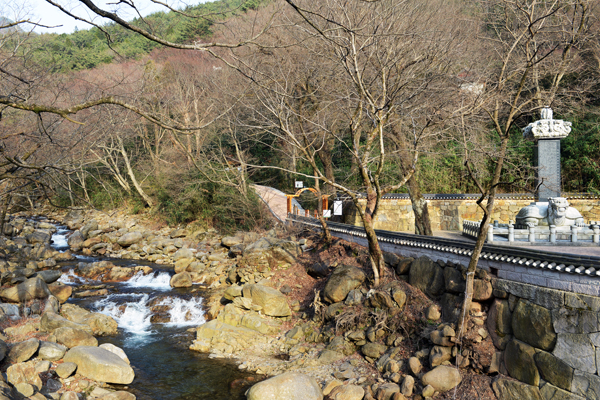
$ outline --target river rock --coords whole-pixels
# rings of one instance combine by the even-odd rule
[[[388,382],[380,385],[379,386],[376,393],[376,398],[384,400],[392,400],[396,394],[396,393],[400,394],[400,389],[399,385],[395,383]]]
[[[61,277],[62,273],[60,270],[44,270],[42,271],[38,271],[35,276],[36,276],[42,279],[46,284],[50,284],[56,281]]]
[[[18,343],[9,349],[8,358],[11,362],[16,363],[20,363],[29,360],[38,350],[40,343],[39,339],[32,338],[25,341]]]
[[[99,400],[136,400],[136,396],[126,391],[116,391],[98,398],[96,399]]]
[[[242,289],[244,288],[241,286],[235,285],[231,285],[233,286],[228,287],[223,294],[224,298],[230,301],[232,301],[237,297],[241,297],[243,294]]]
[[[461,294],[465,292],[466,287],[466,283],[460,271],[452,267],[444,268],[443,272],[445,284],[445,290],[451,293],[457,294]]]
[[[239,237],[235,236],[226,236],[222,238],[221,243],[224,247],[230,248],[236,245],[241,244],[243,243],[243,239]]]
[[[42,359],[42,360],[55,361],[62,359],[67,350],[67,347],[58,343],[49,342],[45,341],[41,341],[39,346],[38,353],[38,357]]]
[[[42,387],[42,382],[40,377],[35,367],[36,362],[32,361],[28,362],[23,362],[14,364],[8,367],[6,374],[6,378],[8,382],[14,385],[21,383],[26,383],[35,386],[39,391]]]
[[[249,389],[246,394],[248,400],[264,400],[268,399],[287,400],[323,400],[323,395],[320,387],[314,378],[304,374],[288,372],[268,379],[256,384]]]
[[[80,231],[76,231],[72,234],[71,234],[67,240],[67,244],[68,244],[71,250],[76,251],[82,248],[82,245],[85,239],[84,238]]]
[[[72,391],[69,391],[62,393],[60,397],[60,400],[79,400],[79,397],[77,393]]]
[[[45,243],[49,242],[51,237],[49,234],[42,231],[37,230],[32,233],[27,235],[26,234],[26,239],[29,244]]]
[[[80,324],[69,320],[57,314],[53,313],[46,312],[42,315],[41,322],[41,330],[52,333],[57,329],[63,327],[69,327],[82,330],[91,334],[93,333],[92,329],[88,326],[84,324]]]
[[[130,361],[127,356],[125,352],[120,348],[110,343],[104,343],[99,346],[99,347],[107,350],[115,354],[128,364],[130,364]]]
[[[334,270],[327,282],[323,292],[323,298],[331,304],[343,301],[351,290],[355,289],[361,285],[366,278],[365,273],[360,269],[356,267],[348,265],[341,265]]]
[[[98,230],[98,222],[94,219],[90,219],[92,220],[87,221],[84,226],[79,230],[84,238],[84,239],[88,239],[89,236],[89,232]]]
[[[86,310],[81,307],[71,304],[65,304],[62,308],[61,313],[69,320],[79,324],[86,325],[91,328],[92,334],[97,336],[112,335],[117,333],[118,324],[112,317],[99,313],[93,313]]]
[[[361,386],[350,384],[346,385],[339,385],[333,388],[327,397],[331,400],[361,400],[364,398],[365,392]]]
[[[361,351],[364,355],[373,359],[376,359],[382,356],[387,350],[387,346],[377,343],[367,343],[361,347]]]
[[[77,364],[72,362],[65,362],[58,365],[55,370],[56,374],[61,378],[65,379],[74,374],[77,368]]]
[[[117,242],[120,246],[124,247],[128,247],[143,240],[143,234],[137,231],[133,231],[135,232],[130,232],[125,234],[118,239]]]
[[[64,362],[74,362],[77,366],[77,372],[82,375],[92,380],[118,384],[130,384],[133,380],[135,375],[133,369],[117,355],[103,348],[86,346],[77,346],[68,351],[64,358]]]
[[[171,287],[177,288],[180,287],[191,287],[193,283],[192,284],[192,279],[190,273],[186,272],[182,272],[177,274],[176,274],[171,277],[170,282]]]
[[[421,378],[423,386],[431,385],[436,391],[445,392],[459,385],[462,379],[459,370],[456,368],[442,365],[428,372]]]
[[[276,260],[286,262],[291,264],[295,263],[296,259],[302,252],[299,246],[296,242],[283,240],[270,237],[262,238],[255,242],[245,247],[243,254],[246,257],[259,256],[271,257]]]
[[[513,400],[517,399],[528,400],[543,400],[538,387],[525,384],[521,382],[501,378],[495,381],[492,385],[494,392],[499,400]]]
[[[512,315],[512,329],[516,338],[535,347],[548,351],[552,351],[556,341],[556,334],[553,327],[551,314],[549,310],[545,308],[532,303],[526,300],[520,299]]]
[[[474,279],[473,286],[473,301],[484,301],[489,300],[492,296],[493,289],[491,283],[487,281],[480,279]]]
[[[78,329],[70,327],[62,327],[55,329],[53,333],[56,337],[57,342],[64,345],[69,348],[72,348],[80,346],[97,346],[98,344],[97,339],[89,333],[85,331]]]
[[[61,303],[59,304],[63,304],[72,296],[73,288],[69,285],[63,284],[59,282],[52,282],[48,287],[53,296]]]
[[[37,277],[28,280],[13,287],[0,290],[0,298],[9,302],[19,303],[29,301],[35,299],[44,299],[51,295],[51,293],[46,283],[41,279]]]
[[[412,262],[409,274],[409,284],[418,288],[425,293],[431,296],[437,297],[443,293],[445,284],[444,281],[443,271],[441,267],[430,259],[428,257],[422,256]]]
[[[452,348],[448,347],[440,346],[434,346],[429,355],[430,364],[432,368],[440,365],[446,361],[452,360]]]
[[[187,248],[182,248],[178,250],[172,256],[173,260],[177,261],[183,259],[194,259],[195,257],[194,253],[191,249]]]
[[[287,302],[287,298],[279,291],[273,288],[272,288],[258,284],[248,284],[243,286],[242,291],[244,297],[252,299],[252,303],[261,307],[262,307],[262,312],[266,315],[276,317],[285,317],[291,315],[291,310]]]

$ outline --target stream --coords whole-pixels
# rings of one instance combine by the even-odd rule
[[[188,349],[196,334],[187,330],[205,322],[201,290],[192,293],[192,289],[172,289],[168,283],[173,272],[164,266],[138,260],[107,259],[116,265],[123,266],[147,265],[155,269],[153,274],[143,275],[141,271],[126,282],[105,284],[110,293],[106,297],[72,298],[68,301],[92,311],[112,316],[119,325],[119,335],[98,337],[99,344],[111,343],[123,349],[127,355],[135,372],[135,380],[125,389],[136,395],[138,400],[180,400],[189,399],[238,400],[245,399],[244,392],[255,380],[255,376],[238,370],[234,361],[210,359],[207,354],[202,354]],[[76,260],[63,263],[63,274],[59,280],[63,283],[74,286],[85,284],[92,285],[102,283],[86,280],[74,274],[78,262],[96,262],[102,258],[78,256]],[[57,226],[58,230],[52,237],[53,247],[61,252],[69,248],[65,237],[70,232],[61,226]],[[152,312],[152,307],[160,313]]]

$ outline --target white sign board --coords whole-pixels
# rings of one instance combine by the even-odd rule
[[[323,217],[326,218],[330,218],[331,216],[331,210],[323,210]]]
[[[303,181],[295,181],[295,188],[299,189],[302,188],[303,188]]]
[[[333,214],[335,215],[339,215],[339,216],[343,215],[342,212],[343,207],[342,206],[342,201],[334,201],[333,204]]]

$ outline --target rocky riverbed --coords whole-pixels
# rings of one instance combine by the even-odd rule
[[[55,225],[44,219],[32,220],[23,215],[12,215],[0,243],[5,255],[0,261],[2,288],[5,354],[3,365],[7,372],[6,398],[17,398],[15,391],[32,398],[68,398],[77,392],[90,398],[123,399],[135,397],[125,390],[109,393],[102,392],[106,383],[127,384],[135,379],[124,352],[116,346],[97,347],[95,336],[111,334],[118,327],[114,319],[102,313],[92,313],[66,301],[75,298],[102,298],[110,295],[110,283],[134,280],[156,272],[144,264],[126,267],[107,260],[74,259],[75,254],[131,260],[146,260],[172,268],[169,286],[202,292],[205,323],[190,328],[196,337],[189,345],[190,351],[206,353],[209,357],[235,360],[239,369],[270,377],[247,391],[247,399],[268,399],[275,392],[287,399],[351,399],[494,398],[515,389],[515,381],[499,379],[492,385],[491,375],[501,376],[503,366],[486,327],[487,311],[494,298],[489,276],[478,270],[469,336],[458,345],[454,322],[450,322],[459,304],[459,296],[464,287],[464,266],[442,264],[426,259],[405,259],[386,253],[387,275],[379,287],[372,287],[365,249],[339,240],[324,246],[309,232],[278,229],[262,233],[242,232],[226,237],[213,230],[153,226],[153,221],[119,211],[110,216],[95,211],[60,213],[45,210],[44,215],[67,226],[71,232],[63,253],[52,249],[50,242]],[[58,268],[68,261],[72,267],[69,274],[92,284],[78,286],[76,290],[58,281],[62,274]],[[97,375],[86,365],[105,356],[120,366],[99,368],[104,375]],[[151,304],[153,321],[160,322],[169,305]],[[52,358],[43,355],[46,348],[58,349]],[[15,356],[21,347],[29,349],[23,355]],[[23,371],[20,375],[8,374],[8,369]]]

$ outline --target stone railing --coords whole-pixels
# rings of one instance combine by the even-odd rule
[[[542,246],[546,245],[577,246],[596,246],[600,245],[600,224],[596,221],[590,221],[590,225],[581,227],[575,226],[565,227],[561,229],[553,225],[549,227],[538,227],[532,226],[525,229],[516,229],[512,221],[508,224],[498,224],[496,220],[495,223],[489,225],[487,233],[487,242],[497,245],[507,245],[511,246],[528,245],[537,245]],[[479,233],[479,228],[482,221],[471,221],[465,220],[463,223],[462,235],[476,240]]]
[[[574,255],[550,252],[529,248],[500,246],[488,243],[484,245],[477,267],[487,270],[492,275],[504,279],[544,287],[597,296],[600,296],[600,257]],[[426,256],[432,259],[467,265],[473,252],[474,243],[470,241],[424,236],[404,233],[376,230],[377,236],[382,250],[406,256],[415,257]],[[368,245],[364,229],[353,225],[330,222],[328,224],[333,236],[364,246]],[[320,230],[321,226],[317,219],[289,214],[287,222],[298,223]]]

